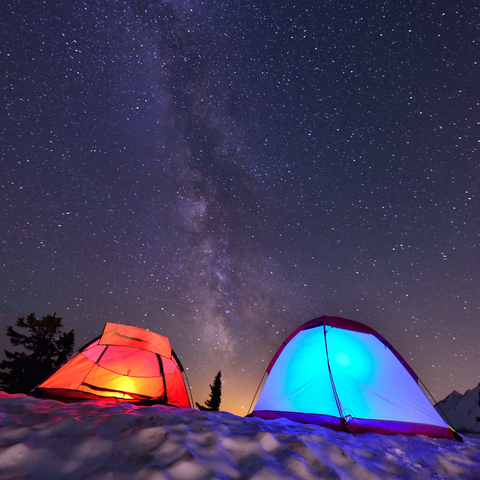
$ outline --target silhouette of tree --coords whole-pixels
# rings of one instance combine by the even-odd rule
[[[57,314],[43,316],[40,320],[35,317],[35,313],[30,313],[26,319],[22,317],[18,319],[15,326],[27,330],[26,334],[20,333],[11,326],[7,326],[7,334],[13,347],[21,347],[21,351],[13,352],[5,350],[6,359],[0,362],[0,388],[9,393],[23,393],[29,395],[32,389],[48,376],[53,370],[63,364],[72,353],[74,345],[74,334],[73,329],[67,333],[61,333],[62,323],[62,318],[55,315]]]
[[[203,411],[219,411],[220,406],[221,402],[221,371],[219,371],[216,376],[214,380],[213,384],[210,385],[211,390],[210,397],[206,402],[205,400],[205,406],[200,405],[196,402],[197,408]]]

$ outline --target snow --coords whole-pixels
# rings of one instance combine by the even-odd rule
[[[303,425],[284,420],[266,421],[256,418],[242,418],[226,412],[207,412],[158,406],[135,406],[128,404],[101,402],[89,402],[68,404],[18,395],[9,395],[2,392],[0,396],[0,479],[37,479],[140,480],[269,479],[322,479],[361,480],[480,479],[480,439],[466,437],[463,443],[451,440],[399,435],[389,436],[370,434],[353,435],[313,425]]]
[[[477,421],[477,417],[480,419],[480,383],[476,388],[466,391],[463,395],[456,391],[454,391],[443,400],[436,405],[437,410],[457,431],[472,434],[480,435],[480,420]]]

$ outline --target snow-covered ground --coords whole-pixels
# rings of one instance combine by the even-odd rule
[[[0,394],[0,476],[1,480],[40,479],[137,480],[186,479],[314,479],[408,479],[480,479],[480,439],[465,438],[464,442],[405,436],[384,436],[376,434],[353,435],[311,425],[302,425],[287,421],[264,421],[260,419],[244,418],[224,412],[213,413],[162,407],[136,407],[128,404],[108,403],[84,403],[68,404],[16,395]]]

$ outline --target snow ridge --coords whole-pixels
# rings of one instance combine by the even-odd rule
[[[463,395],[456,391],[454,391],[443,400],[437,403],[435,407],[442,417],[460,433],[469,434],[469,433],[480,434],[480,383],[476,388],[466,391]]]
[[[136,406],[124,403],[102,402],[88,402],[69,404],[0,392],[0,479],[5,480],[248,480],[316,479],[345,480],[478,480],[480,476],[480,439],[467,437],[463,443],[452,440],[416,436],[345,433],[314,425],[304,425],[285,420],[266,421],[256,418],[243,418],[224,412],[207,412],[158,406]]]

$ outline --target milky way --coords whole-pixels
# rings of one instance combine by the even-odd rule
[[[100,333],[106,321],[137,325],[168,336],[186,368],[196,401],[204,402],[216,372],[222,370],[224,409],[245,414],[267,365],[279,345],[301,323],[324,314],[337,315],[368,324],[390,340],[439,400],[455,389],[463,392],[479,383],[480,241],[479,165],[480,119],[479,11],[474,2],[428,3],[418,1],[387,3],[290,2],[100,1],[57,4],[23,0],[2,4],[1,64],[5,79],[0,172],[1,227],[0,331],[33,310],[40,316],[56,311],[68,329],[75,328],[77,348]],[[4,334],[1,345],[10,348]]]

